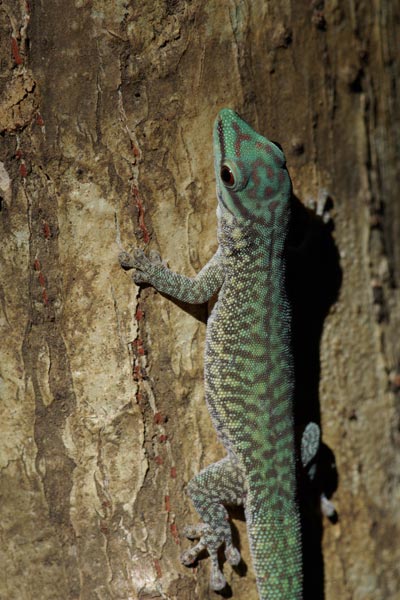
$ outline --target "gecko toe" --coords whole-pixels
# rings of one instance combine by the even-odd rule
[[[225,578],[223,574],[219,568],[217,567],[213,567],[211,572],[210,581],[211,588],[216,591],[220,591],[226,587],[227,583]]]
[[[120,262],[121,267],[128,269],[133,267],[133,260],[130,254],[124,251],[119,253],[118,258],[119,264]]]
[[[233,566],[237,566],[240,563],[241,559],[241,555],[238,549],[236,548],[232,545],[227,545],[227,546],[225,550],[225,556],[228,563]]]
[[[162,264],[162,260],[160,255],[157,251],[153,250],[152,249],[149,253],[149,258],[152,263],[157,264]]]

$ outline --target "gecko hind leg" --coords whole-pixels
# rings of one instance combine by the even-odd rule
[[[218,551],[221,545],[225,543],[225,556],[229,564],[238,565],[241,559],[239,550],[233,545],[231,528],[228,519],[228,515],[225,505],[239,505],[243,503],[244,495],[244,475],[240,467],[227,457],[216,463],[211,465],[202,471],[192,479],[188,486],[188,491],[193,503],[203,522],[197,525],[187,527],[184,534],[190,539],[199,539],[198,544],[181,554],[181,562],[188,566],[194,562],[200,552],[206,549],[210,555],[211,563],[211,574],[210,579],[211,587],[215,590],[222,590],[226,584],[226,580],[220,568],[218,558]]]

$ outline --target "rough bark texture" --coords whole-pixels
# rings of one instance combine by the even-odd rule
[[[118,250],[133,245],[157,249],[175,270],[194,275],[216,248],[214,183],[211,134],[213,120],[221,106],[233,107],[262,133],[283,144],[297,197],[303,201],[325,187],[333,202],[334,234],[343,279],[323,325],[319,355],[313,363],[319,377],[319,406],[324,439],[335,456],[339,478],[334,498],[339,515],[338,523],[323,522],[323,540],[314,532],[324,558],[324,570],[316,557],[314,590],[308,597],[347,600],[398,600],[400,583],[400,401],[400,298],[399,107],[398,90],[400,33],[398,1],[274,1],[128,0],[3,0],[0,4],[0,80],[1,364],[0,447],[0,599],[210,599],[207,560],[194,572],[179,565],[179,554],[188,544],[180,535],[184,524],[198,519],[182,490],[197,470],[221,456],[203,400],[202,375],[205,307],[187,310],[150,290],[138,291],[116,262]],[[248,571],[237,573],[225,565],[235,598],[257,598],[243,521],[235,520]],[[303,303],[311,307],[320,282],[305,280]]]

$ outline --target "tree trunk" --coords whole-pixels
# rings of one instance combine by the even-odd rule
[[[400,308],[399,99],[397,93],[399,70],[400,14],[398,1],[332,2],[212,1],[4,0],[0,4],[1,76],[0,118],[1,326],[1,406],[0,445],[1,599],[211,599],[208,560],[200,561],[196,571],[181,566],[178,555],[190,545],[182,536],[183,526],[198,519],[183,488],[201,468],[222,457],[203,399],[203,350],[207,307],[179,306],[150,288],[139,290],[117,263],[118,250],[132,246],[158,250],[174,270],[193,276],[216,250],[212,125],[220,107],[234,107],[256,130],[283,145],[296,195],[302,202],[326,190],[331,200],[337,263],[307,271],[319,248],[301,258],[301,311],[294,310],[297,355],[308,354],[296,372],[303,399],[312,403],[312,417],[320,420],[329,461],[336,460],[338,484],[330,487],[340,520],[331,522],[313,518],[310,534],[304,529],[306,561],[306,598],[398,600],[400,585],[400,403]],[[257,599],[244,521],[233,519],[248,572],[223,566],[235,599]],[[329,298],[313,321],[315,297]],[[308,311],[307,327],[300,325],[302,311]]]

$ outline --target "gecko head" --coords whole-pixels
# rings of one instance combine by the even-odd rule
[[[214,127],[214,154],[218,198],[222,211],[227,210],[238,219],[267,224],[274,220],[279,215],[286,214],[291,194],[291,182],[286,167],[285,157],[281,149],[275,144],[256,132],[231,109],[222,109],[218,115]]]

